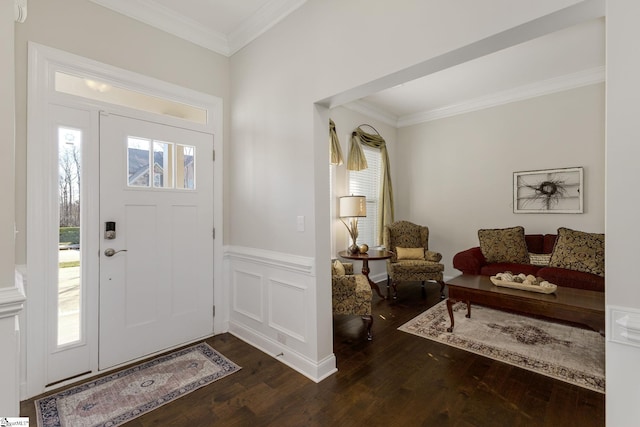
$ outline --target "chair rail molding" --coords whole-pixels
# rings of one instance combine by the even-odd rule
[[[262,249],[239,246],[225,246],[224,251],[225,258],[231,257],[237,259],[241,259],[255,263],[274,266],[284,269],[308,275],[315,275],[315,262],[313,258],[283,253]]]
[[[24,291],[20,286],[10,287],[0,288],[0,319],[12,317],[18,315],[22,310],[26,299]]]
[[[609,320],[608,324],[610,329],[607,335],[609,341],[631,346],[636,347],[640,347],[640,311],[636,308],[616,306],[607,306]]]
[[[23,23],[26,21],[27,15],[27,0],[14,0],[14,16],[15,22],[19,23]]]

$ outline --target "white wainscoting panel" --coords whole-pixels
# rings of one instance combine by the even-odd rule
[[[239,267],[233,271],[232,288],[233,301],[232,312],[238,314],[242,315],[261,323],[263,322],[262,306],[263,296],[263,276],[260,274],[244,270]]]
[[[19,416],[21,359],[20,354],[20,325],[18,319],[26,299],[24,291],[16,273],[16,282],[14,287],[0,287],[0,340],[2,347],[0,354],[0,378],[2,378],[2,385],[0,389],[0,416],[15,417]]]
[[[269,305],[269,326],[279,331],[304,343],[307,337],[305,313],[309,313],[306,306],[308,300],[306,287],[293,283],[288,283],[279,280],[271,279],[269,282],[269,294],[270,298]],[[283,302],[287,304],[287,310],[281,310]]]
[[[331,354],[318,360],[317,352],[318,330],[315,262],[313,258],[245,247],[227,246],[224,254],[226,281],[229,285],[230,296],[229,332],[317,382],[336,372],[335,356]]]

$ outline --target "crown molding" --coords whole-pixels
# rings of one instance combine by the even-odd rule
[[[434,109],[398,117],[372,104],[362,100],[357,100],[341,106],[398,128],[410,126],[457,115],[493,107],[527,99],[603,82],[605,81],[605,66],[600,66],[578,72],[534,83],[468,100],[458,103]]]
[[[255,13],[243,22],[235,29],[228,34],[228,45],[231,56],[274,26],[287,16],[303,5],[308,0],[271,0],[264,5]]]
[[[199,23],[175,12],[175,11],[160,5],[154,1],[148,0],[90,0],[90,1],[134,19],[142,22],[208,49],[229,57],[229,51],[227,39],[225,34],[211,30]]]
[[[360,113],[366,116],[377,120],[381,122],[394,127],[398,127],[398,123],[399,119],[398,117],[383,110],[365,101],[357,100],[344,105],[342,106],[348,109]]]
[[[440,119],[470,112],[484,109],[532,98],[603,82],[605,81],[605,67],[602,66],[534,83],[472,99],[459,103],[431,110],[400,117],[395,125],[399,128],[405,127]]]
[[[289,14],[304,4],[307,0],[272,0],[267,3],[234,30],[227,34],[213,30],[201,24],[151,0],[90,0],[90,1],[134,19],[140,21],[205,48],[228,57],[242,48],[265,32],[283,19]]]

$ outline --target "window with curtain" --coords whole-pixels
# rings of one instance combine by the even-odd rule
[[[331,222],[330,233],[331,242],[330,247],[331,252],[330,255],[333,260],[336,253],[335,230],[335,222],[337,218],[336,205],[336,197],[334,193],[335,188],[336,172],[336,165],[330,163],[329,168],[329,180],[330,213]]]
[[[348,195],[363,195],[366,197],[367,209],[367,216],[364,218],[359,218],[358,227],[359,233],[357,241],[359,245],[365,243],[371,247],[378,245],[376,241],[378,222],[378,202],[380,190],[381,176],[382,171],[381,168],[382,160],[380,150],[364,146],[362,148],[368,164],[368,168],[360,171],[349,171],[348,176],[349,182]]]

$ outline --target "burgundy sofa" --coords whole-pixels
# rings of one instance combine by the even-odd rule
[[[465,274],[471,274],[491,276],[501,272],[510,271],[516,274],[522,273],[541,277],[555,285],[604,292],[604,277],[589,273],[561,268],[528,264],[498,263],[487,263],[479,247],[474,247],[456,254],[453,259],[453,266]],[[557,235],[553,234],[532,234],[525,236],[528,252],[538,254],[552,254]]]

